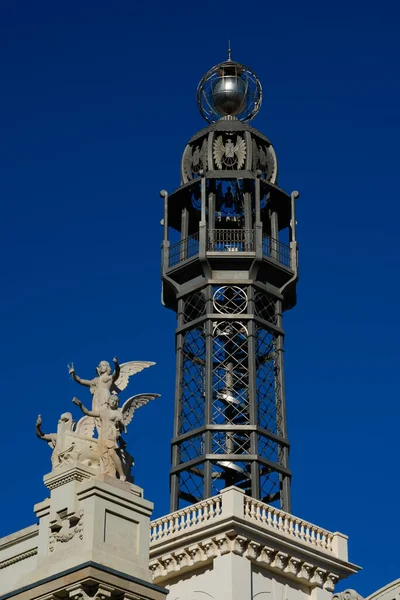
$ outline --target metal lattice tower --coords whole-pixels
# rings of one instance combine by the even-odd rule
[[[162,259],[163,303],[177,313],[176,346],[176,387],[171,478],[171,511],[211,496],[234,484],[251,496],[290,511],[290,472],[288,464],[289,446],[286,429],[282,313],[296,304],[297,258],[295,203],[298,193],[288,194],[277,186],[277,161],[273,147],[267,138],[246,123],[259,111],[262,97],[261,85],[254,73],[246,67],[229,59],[210,70],[198,85],[198,103],[200,112],[210,125],[192,137],[184,150],[181,167],[181,185],[173,194],[161,193],[164,200],[164,234]]]

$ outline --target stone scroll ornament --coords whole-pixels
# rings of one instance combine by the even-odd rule
[[[151,400],[157,398],[159,394],[141,394],[130,397],[119,409],[119,399],[117,394],[127,387],[131,376],[156,363],[145,361],[132,361],[119,365],[118,359],[114,357],[114,372],[107,361],[101,361],[96,369],[96,377],[90,380],[81,378],[76,374],[73,364],[68,365],[70,376],[79,384],[89,388],[93,398],[91,410],[87,409],[80,400],[74,397],[73,402],[80,407],[85,415],[76,423],[69,412],[63,413],[59,419],[57,433],[45,434],[42,429],[42,419],[39,414],[36,424],[36,435],[48,443],[53,450],[52,457],[52,471],[78,461],[92,468],[99,473],[117,477],[121,480],[129,480],[133,459],[127,451],[121,433],[125,432],[134,415],[135,410],[146,404]],[[97,430],[97,437],[93,436]]]

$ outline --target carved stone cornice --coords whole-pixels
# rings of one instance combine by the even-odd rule
[[[158,556],[150,561],[150,569],[153,575],[153,579],[156,584],[163,584],[168,578],[176,576],[177,571],[182,573],[211,562],[217,557],[231,552],[248,559],[275,572],[280,573],[307,584],[312,588],[318,587],[332,591],[339,578],[338,574],[321,567],[316,563],[310,562],[292,554],[278,550],[263,544],[233,530],[228,531],[192,544],[182,545],[176,550]],[[352,598],[339,598],[336,600],[360,600]]]

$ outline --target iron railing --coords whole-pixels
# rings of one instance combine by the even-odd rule
[[[209,229],[207,233],[207,252],[255,252],[255,231],[252,229]],[[169,253],[168,267],[170,268],[175,266],[187,259],[195,257],[199,254],[199,234],[196,233],[170,246]],[[291,269],[291,250],[289,246],[269,236],[264,236],[262,240],[262,248],[263,256],[274,259],[282,265]]]
[[[277,261],[281,264],[288,268],[291,268],[291,251],[290,247],[269,236],[263,236],[262,247],[263,255],[269,258],[275,259]]]
[[[207,251],[212,252],[255,252],[254,233],[254,229],[211,229],[208,231],[207,246]]]
[[[169,268],[175,266],[185,260],[193,257],[199,254],[199,235],[200,234],[196,233],[170,246],[169,251],[169,259],[168,264]]]

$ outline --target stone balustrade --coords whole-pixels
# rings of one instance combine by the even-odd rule
[[[245,520],[253,520],[264,526],[277,530],[300,540],[329,552],[333,552],[333,545],[335,534],[267,504],[244,495],[244,516]]]
[[[206,521],[214,519],[222,514],[222,498],[220,494],[206,500],[177,511],[151,522],[150,525],[150,543],[156,542],[174,536],[174,535],[195,527]]]
[[[333,533],[274,507],[245,495],[240,489],[232,487],[224,490],[218,495],[167,515],[151,522],[150,531],[150,545],[154,548],[157,544],[172,540],[183,534],[189,534],[210,525],[226,519],[236,518],[243,522],[250,522],[258,527],[267,531],[273,531],[287,538],[294,538],[302,545],[316,549],[347,561],[347,536],[337,532]]]

